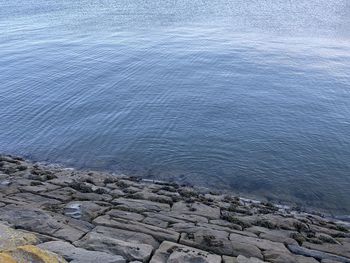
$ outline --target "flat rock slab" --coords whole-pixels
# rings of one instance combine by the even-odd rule
[[[180,243],[186,245],[209,251],[222,255],[233,255],[233,249],[232,244],[228,238],[229,237],[229,233],[222,231],[214,230],[201,227],[194,227],[185,230],[181,235]]]
[[[290,254],[290,253],[286,247],[281,243],[274,242],[269,240],[260,239],[260,238],[249,237],[241,235],[231,233],[230,236],[230,240],[234,242],[238,242],[253,245],[257,247],[261,250],[266,250],[277,251],[281,253]]]
[[[307,248],[321,251],[345,257],[350,258],[350,245],[349,243],[343,244],[345,245],[337,244],[315,244],[307,242],[305,242],[304,241],[303,246]]]
[[[140,244],[146,244],[150,245],[155,249],[159,247],[159,242],[158,242],[150,235],[142,233],[131,231],[116,228],[112,228],[103,226],[96,226],[98,227],[94,228],[92,232],[95,232],[109,237],[116,238],[116,237],[121,240],[128,242],[130,242]]]
[[[120,255],[130,261],[133,260],[138,260],[142,262],[147,262],[150,258],[153,248],[151,245],[143,244],[139,244],[135,242],[129,242],[119,239],[117,235],[115,238],[111,237],[95,232],[91,232],[87,234],[81,239],[73,244],[75,245],[89,250],[100,251],[112,254]]]
[[[348,258],[332,254],[324,252],[306,248],[295,245],[288,245],[288,249],[295,254],[302,255],[308,257],[312,257],[318,260],[323,261],[327,260],[344,263],[350,263],[350,258]]]
[[[106,226],[116,228],[132,231],[147,234],[153,236],[157,240],[161,242],[167,240],[175,242],[179,239],[179,233],[172,230],[158,227],[128,220],[112,218],[106,214],[105,216],[101,216],[97,218],[93,221],[94,224]]]
[[[51,251],[60,255],[64,258],[71,263],[96,263],[100,262],[107,263],[124,263],[127,261],[121,256],[117,255],[113,255],[103,252],[85,250],[87,249],[78,248],[67,242],[59,241],[52,241],[44,243],[38,245],[39,248]]]
[[[159,248],[155,253],[150,262],[151,263],[210,263],[221,263],[221,257],[218,255],[212,254],[205,251],[179,244],[166,241],[164,241]]]
[[[191,203],[187,203],[183,201],[180,201],[173,204],[171,211],[178,214],[186,214],[203,216],[210,219],[219,219],[220,217],[220,209],[217,207],[213,207],[197,202]]]
[[[43,207],[48,206],[57,205],[61,204],[61,201],[55,199],[44,197],[40,195],[26,192],[22,193],[18,193],[7,197],[7,199],[8,201],[13,200],[19,203],[23,203],[32,205],[33,206]]]
[[[60,238],[67,240],[72,242],[77,240],[94,227],[86,222],[79,220],[70,219],[58,214],[52,214],[43,210],[32,207],[26,206],[22,206],[8,205],[0,208],[0,220],[6,221],[17,228],[25,229],[26,230]]]
[[[170,211],[170,205],[168,204],[161,203],[145,200],[130,199],[122,198],[117,198],[112,201],[112,203],[117,206],[115,207],[123,210],[130,211],[139,213],[146,212],[155,212],[166,211]]]
[[[142,215],[137,213],[120,210],[116,209],[113,209],[111,210],[110,211],[106,213],[111,216],[111,217],[125,219],[135,221],[141,221],[146,217]]]
[[[237,256],[239,257],[233,257],[223,256],[223,263],[263,263],[266,262],[259,259],[251,257],[249,258],[245,257],[241,255]]]
[[[102,214],[109,208],[105,206],[102,206],[94,202],[88,201],[74,201],[67,204],[64,209],[64,214],[73,218],[78,219],[89,221],[93,220],[93,219]]]

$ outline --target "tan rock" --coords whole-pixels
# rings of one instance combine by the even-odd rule
[[[19,263],[23,262],[38,263],[67,263],[67,261],[65,260],[60,256],[51,252],[44,250],[41,249],[32,245],[27,245],[23,246],[20,246],[14,249],[6,251],[0,253],[0,262],[3,263]]]
[[[3,224],[0,224],[0,251],[2,251],[14,249],[19,246],[28,245],[33,245],[39,242],[36,236],[32,234],[23,232],[18,230],[15,230]]]

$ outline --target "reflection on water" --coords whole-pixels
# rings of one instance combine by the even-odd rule
[[[66,1],[39,0],[23,1],[0,0],[0,152],[28,155],[35,160],[57,162],[77,167],[113,170],[129,174],[225,189],[248,195],[309,205],[342,214],[350,212],[350,34],[350,6],[347,0],[233,1],[216,0],[174,1]]]

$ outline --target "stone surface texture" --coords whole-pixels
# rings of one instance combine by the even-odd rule
[[[299,212],[285,206],[281,207],[267,202],[256,201],[175,184],[98,172],[79,171],[50,165],[36,164],[18,157],[0,155],[0,263],[28,262],[39,263],[91,263],[95,262],[112,263],[144,262],[159,263],[258,263],[262,262],[281,263],[350,263],[350,231],[348,223],[339,221],[317,214]]]

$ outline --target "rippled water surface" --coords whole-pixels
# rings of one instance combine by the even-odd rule
[[[96,0],[0,0],[0,152],[25,155],[35,160],[53,162],[78,167],[116,171],[128,174],[232,190],[245,195],[309,205],[342,214],[350,213],[350,2],[346,0],[151,0]]]

